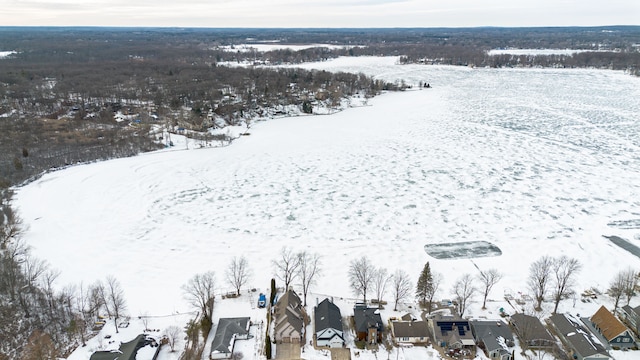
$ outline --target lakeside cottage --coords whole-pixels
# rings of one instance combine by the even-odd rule
[[[344,346],[344,339],[342,321],[340,309],[327,298],[326,298],[316,306],[314,310],[314,326],[316,337],[316,346],[321,347],[340,348]]]
[[[120,345],[119,350],[107,351],[96,351],[91,355],[90,360],[136,360],[136,356],[139,349],[140,349],[146,345],[146,335],[141,334],[129,342],[123,343]]]
[[[601,306],[591,318],[582,318],[582,320],[589,329],[602,340],[603,344],[606,344],[607,349],[619,349],[635,347],[634,337],[631,331],[604,306]]]
[[[278,300],[274,307],[273,315],[274,323],[274,339],[280,343],[300,343],[304,341],[304,329],[308,322],[308,318],[301,301],[298,295],[292,289],[288,289]]]
[[[511,316],[510,320],[510,324],[517,335],[521,344],[524,343],[527,347],[535,349],[543,349],[550,348],[554,345],[555,340],[551,334],[547,330],[538,318],[533,316],[518,313]]]
[[[391,321],[391,332],[396,343],[419,344],[424,344],[428,343],[429,332],[427,323],[425,321],[421,321],[409,319],[404,319],[401,321]]]
[[[381,341],[384,328],[380,313],[378,308],[369,308],[364,304],[359,303],[354,306],[354,318],[357,340],[361,341],[365,341],[370,344],[375,344]]]
[[[565,314],[554,314],[549,319],[549,324],[560,339],[574,360],[605,360],[612,359],[598,339],[585,328],[580,325],[579,321]]]
[[[433,318],[429,319],[429,326],[437,345],[443,348],[460,350],[461,349],[465,349],[470,351],[474,350],[476,345],[471,331],[469,321],[461,318],[459,316],[436,314]]]
[[[472,320],[470,323],[476,344],[481,348],[490,359],[495,360],[513,360],[513,351],[512,349],[515,345],[512,331],[508,325],[501,320],[482,321],[476,320]]]
[[[621,308],[619,312],[621,320],[630,327],[631,330],[635,332],[636,335],[640,336],[640,306],[633,307],[626,305]]]
[[[242,317],[240,318],[221,318],[218,323],[211,348],[210,359],[228,359],[232,358],[236,340],[247,339],[249,338],[249,330],[251,323],[249,317]]]

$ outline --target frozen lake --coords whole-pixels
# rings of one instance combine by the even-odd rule
[[[450,285],[459,274],[495,266],[508,274],[494,291],[499,295],[503,287],[523,291],[529,263],[542,254],[566,254],[579,258],[585,266],[579,283],[605,287],[622,264],[640,266],[640,260],[606,240],[602,235],[616,235],[640,245],[638,226],[613,226],[619,223],[640,223],[640,80],[618,72],[591,70],[493,69],[429,66],[399,66],[393,58],[347,58],[305,67],[361,72],[390,81],[403,79],[408,83],[429,82],[433,88],[381,95],[369,101],[370,106],[350,109],[334,115],[279,119],[257,124],[250,135],[225,148],[166,152],[75,167],[47,175],[18,191],[15,203],[29,228],[25,236],[37,254],[62,271],[59,284],[91,282],[112,273],[122,282],[133,315],[145,311],[155,314],[186,310],[180,288],[194,273],[215,270],[221,288],[227,289],[223,272],[232,256],[245,255],[254,271],[252,286],[267,288],[272,274],[270,262],[284,245],[324,255],[324,271],[315,290],[338,296],[352,296],[346,278],[349,260],[365,255],[391,272],[400,267],[416,278],[426,261],[446,276],[442,295],[448,298]],[[486,241],[499,247],[503,255],[469,260],[439,260],[427,256],[423,246],[428,243]]]

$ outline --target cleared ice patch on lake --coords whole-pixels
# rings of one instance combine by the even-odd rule
[[[500,249],[495,245],[485,241],[471,241],[467,242],[447,243],[434,243],[425,245],[424,248],[428,255],[437,259],[470,259],[482,257],[500,256],[502,253]]]

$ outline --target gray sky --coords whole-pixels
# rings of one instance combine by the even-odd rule
[[[499,26],[584,26],[607,25],[640,25],[640,0],[634,0],[410,0],[171,0],[0,0],[0,26],[150,26],[173,27],[434,27]]]

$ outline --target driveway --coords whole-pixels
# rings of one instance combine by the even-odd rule
[[[332,348],[331,350],[330,348],[331,355],[331,359],[334,360],[351,360],[351,353],[349,348]]]
[[[301,350],[300,344],[294,343],[277,343],[276,346],[276,359],[287,360],[300,360]]]

